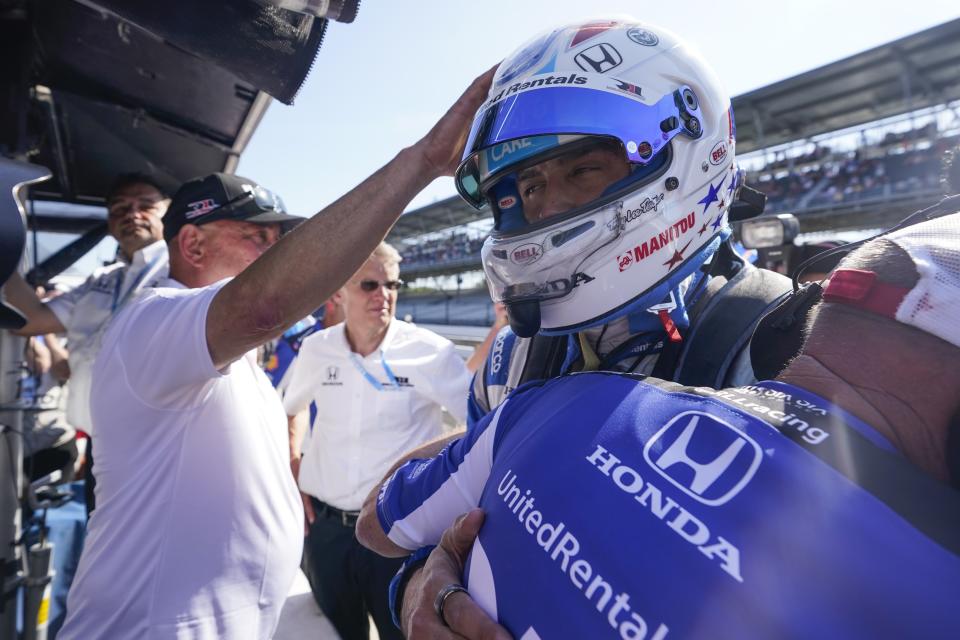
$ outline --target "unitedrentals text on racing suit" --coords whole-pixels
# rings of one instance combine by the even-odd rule
[[[873,428],[809,392],[777,381],[718,391],[608,373],[580,373],[519,389],[504,405],[434,459],[409,461],[382,487],[378,502],[379,522],[392,541],[410,550],[436,542],[455,517],[479,505],[487,516],[465,571],[465,582],[476,601],[518,638],[812,637],[847,638],[955,638],[960,628],[960,556],[957,494],[910,464]]]

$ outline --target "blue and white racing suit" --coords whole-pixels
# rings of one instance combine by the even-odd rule
[[[523,388],[435,459],[409,461],[382,486],[377,507],[380,524],[393,542],[410,550],[436,542],[455,517],[479,505],[487,515],[464,574],[471,596],[517,638],[748,638],[771,637],[858,638],[956,638],[960,629],[960,501],[956,492],[912,466],[875,430],[843,410],[804,390],[777,381],[718,391],[608,373],[580,373]]]

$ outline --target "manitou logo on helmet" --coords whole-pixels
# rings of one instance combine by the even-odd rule
[[[727,143],[722,140],[715,144],[711,151],[709,160],[711,165],[720,165],[727,157]]]
[[[511,95],[533,88],[571,84],[582,85],[587,83],[587,78],[574,73],[568,76],[552,75],[514,84],[502,90],[488,101],[490,104],[495,103]]]
[[[677,240],[695,226],[695,212],[690,212],[689,214],[663,231],[624,254],[617,256],[617,264],[620,272],[624,271],[632,265],[648,257]]]
[[[539,259],[543,254],[543,249],[541,245],[534,243],[528,243],[515,248],[510,254],[510,259],[513,263],[523,265],[531,264]]]

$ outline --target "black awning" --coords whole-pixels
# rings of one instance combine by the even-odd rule
[[[171,190],[184,180],[215,171],[232,172],[272,98],[291,103],[313,64],[328,24],[326,19],[285,10],[264,1],[237,0],[0,0],[0,125],[0,154],[42,164],[52,170],[55,178],[34,190],[38,197],[68,202],[99,203],[116,174],[137,171],[151,174]]]

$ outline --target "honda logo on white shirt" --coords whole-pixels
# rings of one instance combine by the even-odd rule
[[[709,414],[695,411],[678,414],[648,441],[643,452],[647,463],[664,478],[696,500],[707,505],[718,506],[728,502],[749,483],[761,463],[762,451],[759,445],[744,433],[727,423]]]
[[[622,58],[618,51],[611,45],[607,43],[600,43],[584,50],[575,56],[574,60],[579,67],[585,71],[589,72],[604,73],[620,65],[622,61]]]

